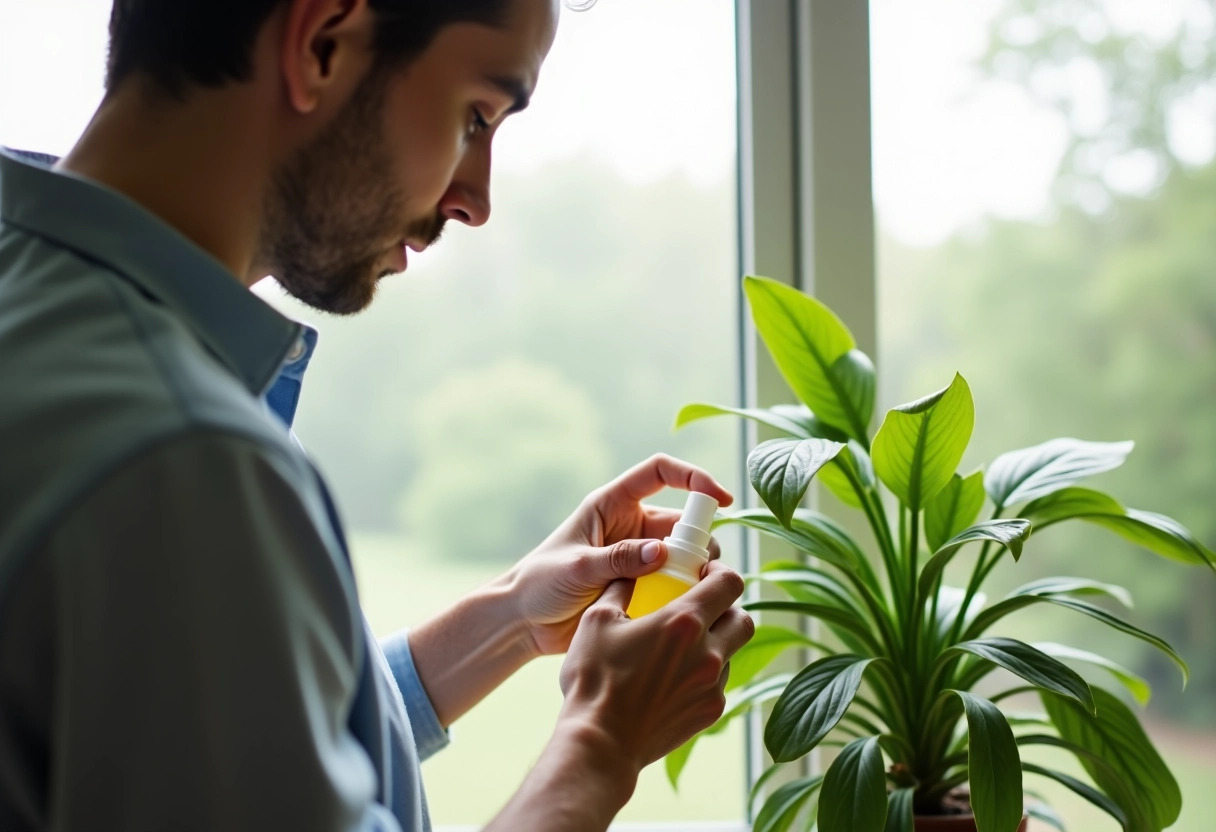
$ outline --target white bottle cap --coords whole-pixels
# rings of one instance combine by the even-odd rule
[[[672,534],[663,539],[669,555],[661,571],[690,584],[694,584],[699,581],[701,571],[709,557],[707,546],[710,539],[712,522],[719,505],[715,499],[699,492],[690,492],[680,520],[673,528]]]

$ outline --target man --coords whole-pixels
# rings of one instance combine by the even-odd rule
[[[267,273],[312,306],[346,315],[368,306],[380,277],[406,269],[408,253],[430,246],[450,219],[477,227],[489,219],[490,143],[506,116],[525,107],[555,33],[558,9],[554,0],[114,0],[106,97],[78,144],[62,161],[8,152],[0,156],[0,777],[0,830],[417,830],[429,827],[418,761],[446,743],[446,728],[531,657],[567,651],[560,679],[565,698],[550,744],[490,830],[602,830],[631,794],[639,771],[718,718],[729,658],[754,632],[750,619],[735,605],[743,581],[715,561],[685,597],[636,622],[624,616],[633,578],[658,569],[676,513],[640,502],[666,485],[732,499],[707,473],[666,456],[650,459],[589,496],[563,525],[505,575],[423,626],[377,645],[359,610],[338,515],[323,482],[288,434],[302,372],[316,337],[273,311],[246,289]]]

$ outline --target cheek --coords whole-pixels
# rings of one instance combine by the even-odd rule
[[[432,211],[447,190],[465,151],[464,143],[458,131],[445,125],[452,118],[428,118],[424,116],[416,119],[413,124],[388,137],[389,148],[395,169],[395,181],[400,184],[413,213]]]

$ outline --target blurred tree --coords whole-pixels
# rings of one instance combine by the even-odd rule
[[[401,498],[400,511],[406,534],[427,544],[438,557],[512,562],[536,545],[568,515],[585,495],[609,475],[609,456],[597,411],[587,395],[550,368],[511,358],[452,374],[419,401],[416,418],[417,467],[410,487]]]

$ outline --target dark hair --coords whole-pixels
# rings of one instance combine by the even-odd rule
[[[182,98],[190,85],[217,87],[229,82],[248,80],[252,71],[251,60],[254,42],[268,17],[284,0],[114,0],[109,27],[110,39],[106,78],[106,91],[112,91],[127,77],[138,72],[148,77],[156,87],[174,98]],[[367,0],[377,19],[374,40],[378,67],[389,66],[409,60],[424,51],[441,28],[455,22],[473,22],[503,27],[511,0]]]

